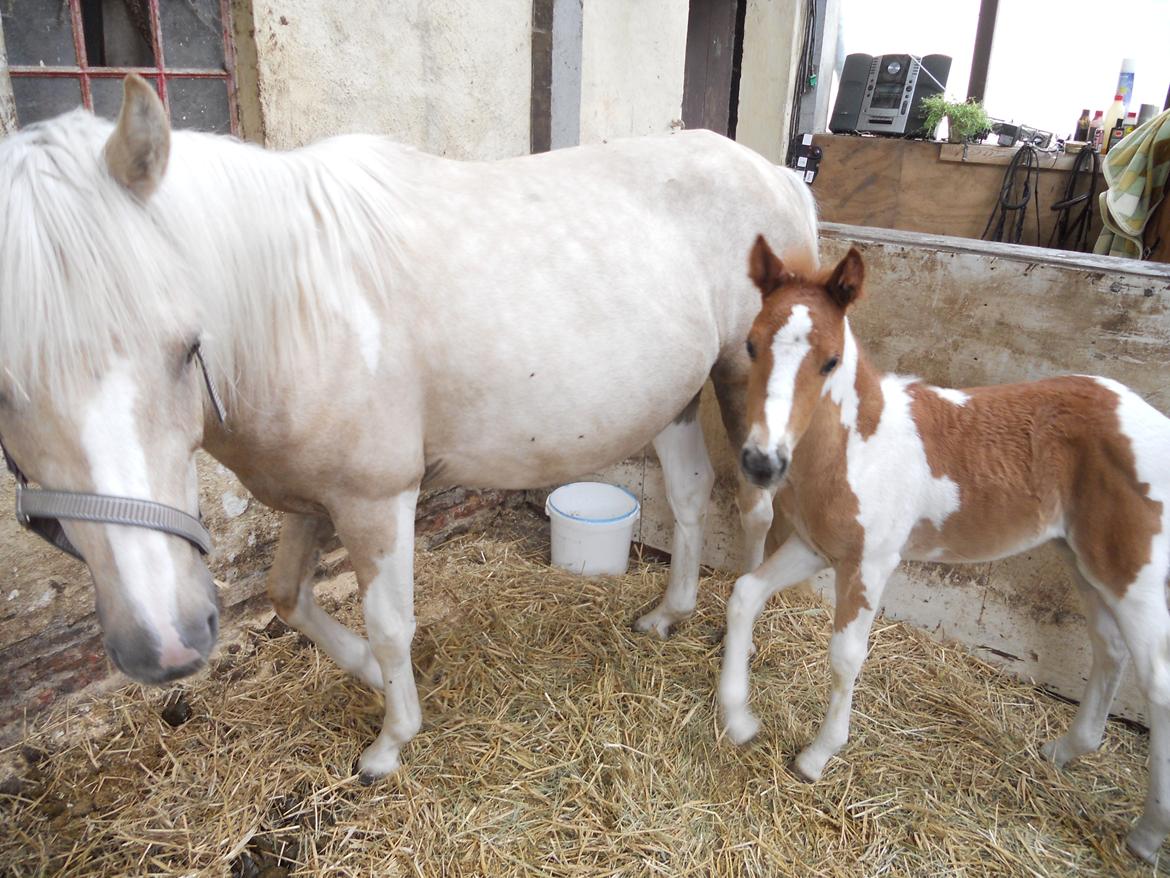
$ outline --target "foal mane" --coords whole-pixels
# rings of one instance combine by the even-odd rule
[[[113,352],[126,347],[174,342],[176,335],[202,329],[210,363],[230,396],[262,397],[276,377],[303,366],[303,354],[320,346],[337,323],[369,316],[369,305],[386,298],[398,273],[403,194],[408,184],[401,168],[414,151],[378,137],[348,136],[287,153],[272,153],[229,137],[174,131],[169,166],[158,191],[143,204],[110,176],[101,152],[113,125],[81,110],[21,130],[0,145],[0,336],[0,376],[26,395],[35,388],[66,394],[81,378],[99,375]]]

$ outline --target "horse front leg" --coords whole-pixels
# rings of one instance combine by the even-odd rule
[[[413,605],[414,522],[418,491],[417,487],[376,503],[356,502],[333,516],[342,540],[349,550],[363,595],[363,610],[371,648],[380,670],[385,700],[385,710],[382,728],[377,738],[361,755],[358,764],[361,782],[368,784],[395,771],[400,766],[400,749],[415,736],[421,726],[421,713],[411,660],[410,649],[416,626]]]
[[[714,473],[708,456],[698,415],[699,396],[694,400],[682,414],[654,439],[653,445],[662,467],[668,501],[674,517],[674,528],[668,585],[664,596],[656,607],[635,621],[634,628],[640,632],[653,632],[662,638],[667,638],[673,625],[689,616],[694,610],[697,597],[700,561],[707,510],[714,481]]]
[[[321,547],[331,534],[332,524],[327,517],[285,513],[276,554],[267,581],[268,594],[276,612],[288,625],[304,634],[343,669],[379,692],[383,687],[381,671],[368,642],[326,613],[314,599],[312,579]]]
[[[836,568],[834,630],[830,643],[829,656],[832,679],[832,688],[825,718],[816,737],[794,760],[793,769],[797,775],[810,782],[819,780],[829,759],[843,747],[848,739],[855,682],[868,651],[869,634],[887,581],[900,559],[895,556],[856,563],[838,564]]]
[[[755,571],[739,577],[727,605],[727,626],[724,641],[724,653],[718,692],[719,705],[728,737],[736,744],[746,743],[758,733],[759,722],[748,706],[749,696],[749,663],[752,652],[752,629],[767,600],[775,593],[804,581],[827,566],[825,560],[798,536],[793,535]]]

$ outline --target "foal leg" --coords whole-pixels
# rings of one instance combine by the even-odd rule
[[[312,588],[312,577],[321,545],[330,535],[331,522],[328,518],[288,513],[283,518],[280,537],[273,564],[268,574],[268,594],[276,612],[287,624],[306,635],[344,670],[376,690],[382,690],[382,675],[368,642],[331,617],[315,601]]]
[[[738,461],[748,432],[746,409],[746,388],[750,363],[743,351],[737,349],[717,364],[712,371],[712,378],[721,415],[734,458]],[[776,491],[760,488],[751,484],[737,465],[737,503],[743,535],[743,571],[752,572],[764,561],[767,537],[773,521],[773,499]]]
[[[1072,760],[1098,749],[1102,740],[1109,711],[1122,678],[1129,656],[1125,642],[1112,611],[1089,582],[1077,570],[1075,578],[1086,614],[1092,648],[1092,665],[1085,692],[1074,719],[1065,734],[1041,746],[1042,755],[1060,767]]]
[[[798,755],[793,765],[794,771],[809,782],[820,779],[827,761],[840,750],[848,740],[853,692],[856,679],[867,653],[869,633],[880,604],[880,599],[887,579],[899,561],[897,557],[879,562],[864,561],[859,569],[852,565],[841,565],[837,568],[834,632],[830,642],[829,655],[832,674],[832,688],[825,718],[816,738]]]
[[[749,684],[749,662],[752,649],[752,627],[769,597],[781,590],[804,581],[826,567],[825,560],[797,536],[793,535],[755,571],[741,576],[737,581],[727,605],[727,623],[718,698],[726,734],[735,744],[742,744],[754,737],[759,730],[759,722],[748,706]]]
[[[671,626],[690,615],[696,604],[700,560],[707,510],[714,478],[698,416],[699,397],[697,395],[684,412],[654,439],[653,445],[662,465],[668,500],[675,520],[668,587],[659,605],[633,623],[636,630],[642,632],[653,631],[663,638],[669,635]]]
[[[1110,602],[1119,627],[1132,656],[1138,684],[1147,701],[1150,726],[1149,759],[1149,783],[1143,813],[1127,837],[1127,847],[1136,855],[1152,863],[1170,829],[1170,617],[1165,598],[1166,558],[1145,565],[1136,581],[1128,587],[1121,598],[1110,599],[1107,591],[1102,594]]]
[[[358,503],[334,517],[343,541],[349,548],[364,596],[363,609],[371,648],[381,672],[385,705],[383,726],[377,738],[359,757],[360,781],[368,784],[395,771],[400,765],[399,755],[402,747],[413,738],[421,726],[421,711],[411,663],[410,648],[416,625],[413,609],[414,520],[418,489],[414,488],[385,501],[372,504]]]

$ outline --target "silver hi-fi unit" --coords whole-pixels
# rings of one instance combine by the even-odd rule
[[[930,132],[924,131],[926,113],[921,107],[922,99],[944,91],[951,64],[951,57],[934,53],[921,58],[907,54],[891,54],[876,57],[857,53],[847,56],[829,128],[834,133],[871,133],[892,136],[928,136]]]

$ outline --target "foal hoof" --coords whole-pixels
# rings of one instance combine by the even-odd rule
[[[1141,818],[1126,838],[1126,848],[1134,856],[1151,865],[1155,863],[1163,842],[1166,836],[1166,832],[1154,831],[1143,828]]]
[[[787,768],[796,780],[808,784],[815,783],[817,779],[810,777],[800,768],[797,757],[794,757],[787,762]]]
[[[808,755],[807,749],[796,756],[789,764],[790,770],[796,778],[807,783],[814,783],[820,780],[824,770],[824,764],[816,764],[815,758]]]
[[[633,624],[633,630],[639,633],[653,633],[663,640],[669,638],[674,621],[664,613],[658,610],[653,610],[637,619]]]
[[[724,729],[728,739],[738,746],[744,745],[756,737],[760,728],[760,721],[749,711],[745,711],[725,717]]]

